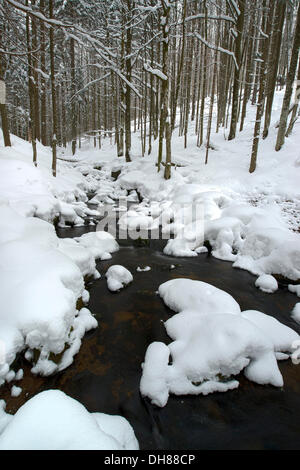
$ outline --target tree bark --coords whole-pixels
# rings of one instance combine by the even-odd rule
[[[281,149],[284,144],[286,131],[287,123],[289,112],[290,102],[292,94],[294,81],[297,67],[298,59],[300,44],[300,3],[298,7],[297,19],[294,38],[293,47],[291,56],[289,69],[286,82],[286,87],[281,113],[277,138],[275,149],[277,152]]]

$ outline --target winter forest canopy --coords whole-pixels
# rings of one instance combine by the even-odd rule
[[[104,450],[213,449],[299,449],[300,379],[300,257],[300,0],[0,0],[0,299],[0,449]]]

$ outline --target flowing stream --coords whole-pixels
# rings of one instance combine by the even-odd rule
[[[18,365],[24,369],[24,379],[20,382],[23,392],[19,398],[11,398],[9,386],[2,386],[1,397],[7,401],[7,412],[14,412],[27,400],[38,392],[49,389],[60,389],[79,401],[91,412],[101,412],[121,415],[128,419],[134,429],[141,448],[150,450],[159,449],[187,450],[204,449],[300,449],[300,367],[292,364],[290,360],[278,363],[284,379],[284,388],[280,389],[270,386],[259,386],[239,375],[240,388],[226,393],[216,393],[206,396],[171,396],[166,406],[161,409],[153,405],[139,394],[139,384],[141,376],[141,367],[148,345],[154,341],[170,342],[162,323],[173,314],[164,304],[156,292],[160,284],[172,278],[183,277],[205,281],[231,294],[240,305],[242,310],[255,309],[272,315],[285,324],[300,332],[300,328],[289,316],[298,298],[283,286],[272,295],[261,292],[254,285],[255,277],[245,271],[233,269],[231,263],[218,260],[207,254],[202,254],[194,258],[174,258],[163,255],[162,251],[166,240],[151,240],[148,244],[139,246],[131,240],[120,240],[120,252],[113,254],[111,260],[98,262],[97,266],[103,278],[89,283],[90,301],[88,306],[97,319],[100,326],[87,334],[83,341],[80,351],[69,368],[53,376],[45,378],[32,376],[28,363],[21,357]],[[132,272],[134,279],[132,284],[118,293],[111,293],[107,288],[105,274],[107,268],[114,264],[121,264]],[[57,229],[59,237],[75,237],[95,229],[92,225],[79,228]],[[148,266],[152,269],[146,272],[137,272],[135,268]]]

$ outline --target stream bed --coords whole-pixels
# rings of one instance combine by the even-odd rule
[[[148,345],[154,341],[170,342],[163,324],[174,313],[165,306],[157,291],[160,284],[172,278],[184,277],[204,281],[224,290],[234,297],[243,310],[258,310],[274,316],[283,323],[300,332],[300,327],[292,320],[290,313],[298,299],[283,286],[272,295],[261,292],[254,285],[255,277],[245,271],[233,268],[231,263],[218,260],[207,254],[202,254],[194,258],[174,258],[163,255],[162,250],[167,240],[150,240],[148,245],[140,246],[129,240],[120,240],[120,252],[113,254],[111,260],[98,262],[97,267],[102,277],[88,285],[90,300],[88,307],[98,320],[99,326],[86,335],[72,365],[63,371],[47,378],[33,376],[30,371],[30,365],[21,357],[19,366],[24,369],[24,379],[19,383],[24,392],[17,398],[11,398],[9,385],[2,386],[1,397],[7,402],[7,412],[14,412],[33,395],[47,389],[59,389],[78,400],[91,412],[100,412],[123,415],[133,427],[141,449],[189,450],[214,449],[300,449],[300,367],[292,364],[291,360],[279,362],[285,386],[281,389],[270,386],[261,386],[248,381],[243,375],[239,375],[240,386],[236,390],[204,396],[171,396],[166,406],[162,409],[153,405],[139,394],[141,367]],[[118,293],[112,293],[108,290],[105,275],[107,268],[114,264],[121,264],[132,272],[134,279],[132,284]],[[58,229],[59,237],[75,237],[96,228],[91,226],[87,227]],[[146,272],[136,272],[137,267],[151,266],[151,270]]]

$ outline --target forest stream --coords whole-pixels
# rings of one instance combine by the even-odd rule
[[[24,378],[20,384],[23,390],[22,394],[16,398],[11,397],[9,385],[2,386],[1,397],[7,402],[7,411],[13,413],[32,396],[47,389],[58,389],[78,400],[91,412],[100,412],[123,415],[133,427],[141,449],[191,450],[212,449],[300,449],[299,433],[300,429],[300,369],[289,360],[278,362],[284,379],[284,387],[261,386],[247,380],[243,375],[239,375],[240,386],[236,390],[204,396],[171,396],[165,408],[158,408],[140,395],[139,386],[146,349],[152,341],[170,342],[163,323],[174,313],[165,306],[157,291],[160,284],[170,279],[182,277],[208,282],[232,295],[240,305],[242,310],[255,309],[271,315],[300,333],[300,327],[292,320],[290,313],[296,302],[295,296],[283,285],[272,295],[261,292],[254,285],[255,277],[245,271],[233,268],[231,263],[218,260],[206,253],[194,258],[174,258],[164,255],[162,251],[167,240],[151,240],[145,244],[127,240],[118,240],[121,249],[110,260],[97,262],[97,267],[102,277],[89,283],[90,301],[88,306],[100,325],[86,335],[72,365],[62,372],[46,378],[33,376],[25,359],[20,357],[18,366],[24,368]],[[105,275],[108,266],[119,264],[130,270],[134,278],[131,284],[118,293],[112,293],[108,290]],[[75,228],[61,228],[56,230],[60,237],[77,237],[88,231],[95,230],[95,225]],[[151,270],[146,272],[136,272],[137,267],[151,266]]]

